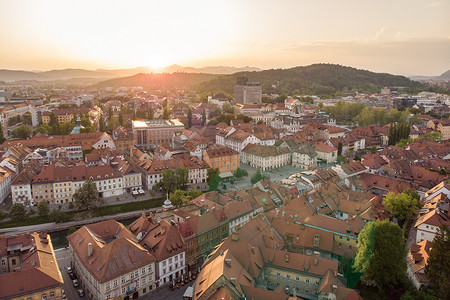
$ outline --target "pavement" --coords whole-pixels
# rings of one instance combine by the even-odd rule
[[[84,287],[82,286],[75,288],[66,270],[66,267],[70,266],[70,259],[69,250],[65,248],[55,250],[55,254],[59,268],[63,277],[64,283],[63,288],[66,294],[68,300],[81,300],[88,299],[87,295],[82,298],[78,296],[77,290]],[[152,291],[143,296],[139,296],[138,300],[139,299],[150,300],[160,300],[179,299],[183,299],[183,295],[186,290],[188,286],[193,286],[194,281],[189,283],[189,284],[174,290],[173,291],[169,290],[167,286],[163,286]]]

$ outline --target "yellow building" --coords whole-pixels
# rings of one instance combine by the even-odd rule
[[[230,148],[226,147],[217,147],[219,148],[208,149],[203,152],[203,160],[212,168],[219,168],[220,173],[229,172],[235,172],[239,166],[239,162],[240,156],[238,152]]]
[[[55,110],[51,112],[45,112],[42,116],[42,123],[46,125],[50,124],[50,117],[51,113],[55,113],[60,124],[71,122],[73,118],[74,114],[85,114],[90,112],[89,108],[79,108],[77,109],[63,109]]]
[[[63,279],[58,266],[51,242],[50,237],[47,233],[33,233],[13,236],[0,236],[0,299],[30,299],[34,300],[49,299],[62,299]]]

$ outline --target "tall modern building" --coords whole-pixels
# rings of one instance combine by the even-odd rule
[[[248,81],[248,77],[244,75],[237,78],[237,84],[234,88],[234,102],[244,104],[261,104],[262,100],[262,90],[260,82],[252,82]]]
[[[160,145],[165,146],[172,146],[173,141],[172,141],[176,131],[180,131],[184,129],[184,124],[176,119],[172,119],[170,120],[161,120],[139,121],[133,121],[132,126],[134,138],[134,145],[146,149],[155,148]]]

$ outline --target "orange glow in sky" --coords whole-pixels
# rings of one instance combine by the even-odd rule
[[[44,70],[62,68],[130,68],[140,66],[162,67],[172,64],[197,67],[206,65],[253,66],[264,68],[290,67],[323,62],[337,63],[377,71],[409,75],[414,74],[437,75],[450,68],[450,34],[449,1],[413,0],[391,0],[368,1],[352,0],[336,1],[332,0],[314,1],[290,0],[271,1],[267,0],[185,1],[128,1],[106,0],[51,1],[1,0],[0,7],[0,69]]]

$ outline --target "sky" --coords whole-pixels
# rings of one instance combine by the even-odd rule
[[[339,0],[204,0],[161,1],[115,0],[0,0],[0,69],[31,70],[43,70],[73,68],[98,69],[132,68],[140,66],[161,67],[176,64],[195,67],[210,66],[252,66],[264,69],[301,66],[317,63],[334,63],[373,71],[405,75],[438,75],[450,69],[450,0]]]

